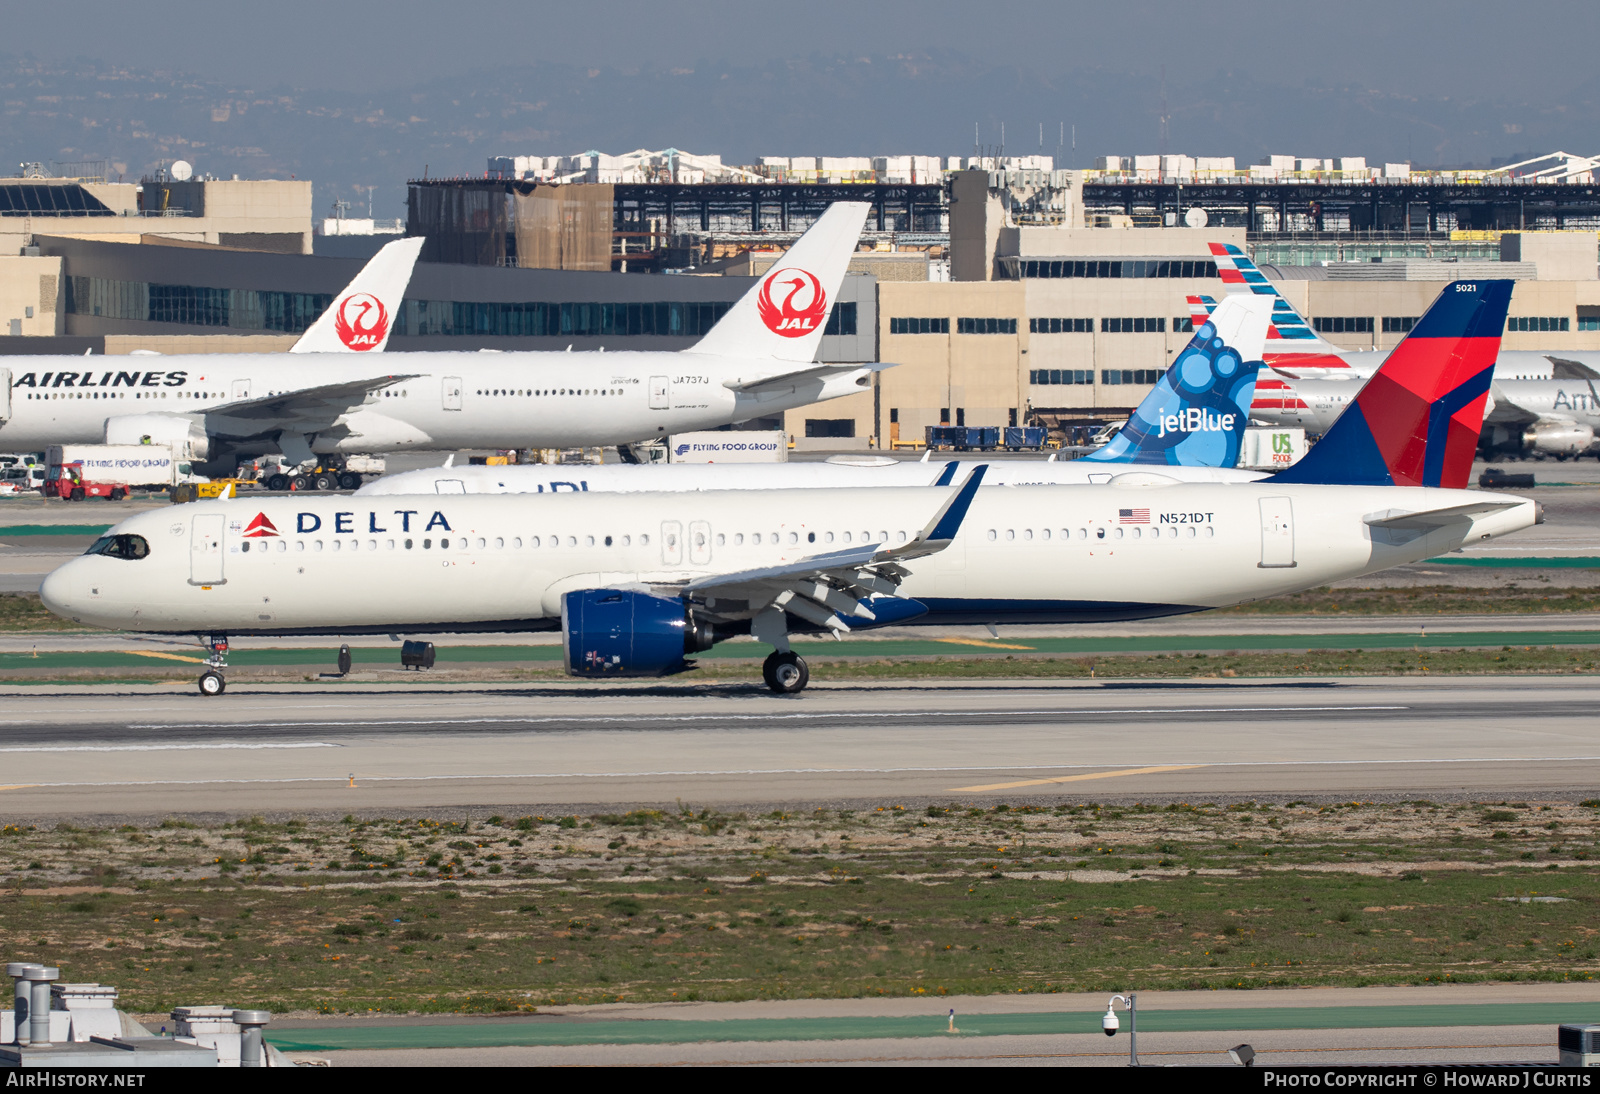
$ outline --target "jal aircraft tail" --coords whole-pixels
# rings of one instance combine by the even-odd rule
[[[1514,282],[1507,280],[1450,283],[1320,440],[1299,462],[1272,478],[1273,482],[1360,485],[1415,485],[1461,489],[1467,487]]]
[[[1192,339],[1115,438],[1085,459],[1099,462],[1233,468],[1238,463],[1269,323],[1270,303],[1263,298],[1239,295],[1226,297],[1208,318],[1199,322]]]
[[[851,256],[856,248],[870,204],[862,202],[835,202],[713,327],[694,348],[693,353],[784,362],[813,362]]]
[[[425,238],[409,237],[387,244],[374,255],[351,282],[291,348],[290,353],[336,353],[382,351],[386,344]]]

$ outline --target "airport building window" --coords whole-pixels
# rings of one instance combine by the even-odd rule
[[[1593,332],[1600,331],[1600,316],[1593,317],[1579,317],[1577,329],[1581,332]]]
[[[1172,321],[1172,330],[1176,333],[1192,333],[1194,330],[1194,320],[1192,316],[1182,316],[1180,317],[1174,317]]]
[[[977,317],[973,318],[957,318],[957,334],[991,334],[1015,335],[1017,331],[1017,320],[1013,318]]]
[[[824,331],[824,336],[853,336],[857,334],[857,302],[837,302],[831,310]]]
[[[1166,319],[1157,317],[1103,317],[1100,328],[1102,333],[1163,333],[1166,329]]]
[[[1570,330],[1570,317],[1523,317],[1508,317],[1506,330],[1510,332],[1565,332]]]
[[[92,277],[75,276],[66,279],[69,292],[66,309],[71,314],[152,322],[303,333],[332,302],[332,295],[144,283]]]
[[[910,335],[921,334],[950,334],[949,318],[934,318],[899,317],[890,319],[890,335],[906,334]]]
[[[1154,384],[1161,378],[1162,370],[1101,370],[1101,383],[1108,385],[1131,385]]]
[[[1041,334],[1082,333],[1092,333],[1094,329],[1094,322],[1092,318],[1030,318],[1029,323],[1030,333]]]
[[[854,419],[805,419],[805,435],[809,438],[852,438],[856,436],[855,429],[856,424]]]
[[[1010,259],[1005,261],[1012,278],[1216,278],[1217,274],[1215,261],[1194,259],[1086,260],[1056,260]]]
[[[1382,320],[1382,332],[1387,333],[1409,333],[1416,324],[1418,317],[1399,317],[1385,316]]]
[[[1313,321],[1313,329],[1319,333],[1372,333],[1374,328],[1374,317],[1315,317]]]
[[[602,336],[621,337],[642,335],[696,337],[704,335],[732,307],[728,302],[700,303],[670,302],[646,303],[604,303],[480,302],[404,300],[395,321],[395,336],[426,335],[560,336]]]
[[[1092,385],[1094,381],[1094,369],[1041,369],[1039,370],[1030,370],[1030,384],[1047,386],[1062,385]]]

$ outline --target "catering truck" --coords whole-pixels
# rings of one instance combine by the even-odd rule
[[[46,476],[41,491],[45,496],[74,501],[96,496],[116,500],[126,497],[131,488],[166,490],[180,484],[205,482],[205,478],[192,474],[190,462],[176,453],[172,445],[53,445],[46,449]]]

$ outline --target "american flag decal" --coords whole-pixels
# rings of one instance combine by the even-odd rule
[[[1119,509],[1119,523],[1123,525],[1136,524],[1150,524],[1150,511],[1146,508],[1140,509]]]

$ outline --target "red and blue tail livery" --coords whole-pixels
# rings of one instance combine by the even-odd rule
[[[1467,487],[1514,282],[1507,280],[1450,283],[1324,436],[1300,462],[1272,478],[1274,482],[1362,485],[1414,485],[1460,489]]]

